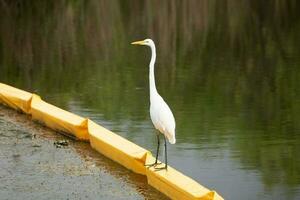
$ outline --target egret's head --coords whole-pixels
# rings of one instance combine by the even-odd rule
[[[133,42],[130,44],[137,45],[141,45],[154,46],[154,42],[150,39],[146,39],[144,40]]]

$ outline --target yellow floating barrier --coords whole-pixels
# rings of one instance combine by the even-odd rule
[[[79,139],[82,140],[89,140],[88,127],[88,119],[86,119],[72,113],[66,111],[43,101],[39,96],[33,94],[31,102],[31,108],[30,112],[32,116],[33,119],[38,121],[55,130],[61,131],[75,136]]]
[[[83,140],[89,140],[92,147],[102,154],[136,173],[142,174],[147,176],[148,183],[152,186],[172,199],[181,200],[186,200],[190,199],[195,200],[220,200],[224,199],[214,191],[209,190],[190,178],[186,176],[169,166],[168,165],[168,170],[155,171],[154,167],[147,168],[145,164],[153,163],[155,159],[149,151],[133,143],[110,131],[88,119],[79,116],[59,108],[44,101],[37,95],[0,83],[0,102],[24,113],[31,114],[33,119],[38,121],[55,130],[61,131],[76,136],[76,138]]]
[[[16,110],[21,111],[27,114],[29,114],[30,109],[30,105],[32,96],[32,93],[27,92],[10,86],[2,83],[0,83],[0,102]]]
[[[186,176],[169,166],[167,171],[165,170],[156,171],[153,167],[148,168],[144,165],[152,163],[156,160],[155,159],[150,152],[110,131],[90,120],[88,123],[90,138],[90,143],[92,147],[102,154],[131,170],[137,173],[147,175],[148,183],[161,192],[173,199],[184,200],[192,199],[195,200],[223,200],[215,191],[211,191],[190,178]]]
[[[150,152],[135,144],[112,132],[97,124],[90,120],[89,119],[88,128],[90,136],[90,143],[92,147],[102,154],[111,159],[117,162],[127,168],[137,173],[145,175],[146,173],[145,163],[148,154],[152,154]]]
[[[172,199],[181,200],[222,200],[223,198],[218,195],[215,191],[212,191],[204,187],[195,181],[169,166],[168,165],[168,170],[162,170],[156,171],[153,167],[147,168],[146,173],[148,184],[152,186]],[[147,164],[154,163],[155,159],[152,156],[147,158]],[[166,165],[163,162],[161,165],[162,166]]]

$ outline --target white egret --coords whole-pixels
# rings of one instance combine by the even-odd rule
[[[160,131],[156,133],[157,137],[157,144],[156,159],[154,163],[147,166],[152,166],[156,167],[159,163],[158,162],[158,157],[160,142],[159,138],[159,132],[161,133],[164,135],[165,153],[165,166],[161,168],[154,168],[157,169],[167,169],[167,148],[166,137],[171,144],[176,144],[175,131],[175,120],[173,115],[169,107],[157,91],[155,83],[154,72],[154,66],[156,58],[156,50],[154,42],[150,39],[145,39],[145,40],[133,42],[130,44],[139,45],[145,45],[150,47],[152,53],[151,60],[149,66],[149,76],[150,98],[150,116],[155,128]]]

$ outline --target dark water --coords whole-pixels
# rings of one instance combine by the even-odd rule
[[[47,2],[41,1],[0,1],[0,81],[37,93],[49,102],[81,115],[92,119],[106,127],[150,150],[155,150],[156,141],[149,114],[148,64],[150,57],[149,48],[129,45],[132,41],[149,37],[157,43],[156,83],[158,90],[170,106],[175,116],[177,125],[177,145],[169,145],[169,161],[171,165],[208,187],[216,190],[227,199],[300,199],[300,38],[300,1],[214,1],[185,1],[181,2],[169,1],[72,1]]]

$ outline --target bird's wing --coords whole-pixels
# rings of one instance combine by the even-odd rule
[[[173,115],[169,107],[162,98],[158,99],[157,100],[153,105],[151,104],[150,112],[151,118],[156,129],[157,129],[168,137],[175,137],[175,120]]]

